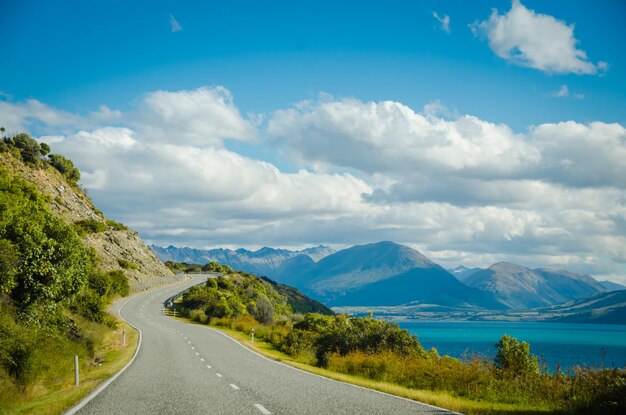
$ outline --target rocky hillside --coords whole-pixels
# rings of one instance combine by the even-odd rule
[[[49,207],[52,213],[70,223],[75,223],[88,220],[92,223],[98,223],[98,232],[83,234],[83,240],[86,246],[94,249],[99,260],[99,266],[103,271],[122,270],[128,277],[132,287],[132,283],[167,275],[173,274],[141,240],[136,232],[112,221],[108,221],[85,194],[75,185],[70,184],[67,179],[51,166],[37,168],[27,165],[9,152],[1,152],[0,157],[0,162],[17,175],[36,186],[40,192],[49,197]]]

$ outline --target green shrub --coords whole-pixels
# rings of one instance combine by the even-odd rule
[[[108,230],[107,226],[101,221],[96,219],[91,218],[89,219],[85,219],[79,220],[74,222],[74,226],[77,232],[80,236],[84,236],[90,234],[99,233],[104,232]]]
[[[121,258],[118,258],[117,260],[120,267],[124,269],[138,270],[139,268],[138,264],[132,262]]]
[[[128,279],[125,274],[121,271],[118,270],[114,270],[107,273],[108,277],[110,278],[111,284],[111,293],[119,295],[123,297],[128,296],[130,292],[130,288]]]
[[[14,147],[18,149],[22,160],[27,163],[32,164],[39,165],[41,162],[41,157],[42,153],[40,144],[34,139],[25,133],[19,133],[12,138],[11,142]]]
[[[69,182],[74,183],[78,182],[80,179],[80,171],[76,168],[71,160],[61,155],[55,154],[50,154],[48,157],[48,163],[63,175]]]
[[[495,346],[497,350],[497,353],[494,362],[497,370],[497,374],[502,377],[524,377],[533,376],[539,374],[538,358],[530,353],[530,345],[526,342],[521,342],[510,336],[504,335]]]
[[[106,224],[109,228],[113,230],[118,231],[128,230],[128,227],[123,224],[117,222],[113,220],[106,220]]]

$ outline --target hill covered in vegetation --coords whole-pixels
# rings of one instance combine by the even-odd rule
[[[117,324],[106,310],[115,297],[128,295],[130,291],[129,278],[148,277],[142,273],[155,268],[136,259],[138,237],[124,225],[108,220],[98,211],[78,184],[80,173],[70,160],[60,155],[50,154],[50,147],[23,133],[0,139],[0,412],[8,405],[15,404],[61,387],[65,379],[71,378],[73,357],[78,354],[83,365],[101,365],[110,345],[110,338]],[[171,272],[154,258],[161,268],[162,274]],[[117,243],[121,239],[129,240],[131,234],[131,242]]]

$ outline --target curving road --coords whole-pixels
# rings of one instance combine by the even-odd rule
[[[171,414],[244,414],[256,415],[279,414],[450,414],[446,410],[334,381],[298,370],[260,356],[221,333],[209,327],[182,323],[163,314],[163,302],[169,297],[204,280],[207,275],[194,275],[190,281],[149,291],[132,298],[122,307],[121,316],[142,331],[141,347],[133,364],[105,389],[88,402],[69,412],[83,415],[94,414],[135,414],[142,415]]]

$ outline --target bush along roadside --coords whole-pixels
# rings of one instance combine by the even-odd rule
[[[287,355],[296,362],[410,389],[440,392],[470,402],[464,409],[471,413],[506,413],[528,411],[559,413],[586,413],[621,414],[626,408],[626,372],[620,368],[603,370],[577,367],[551,374],[530,351],[529,344],[505,335],[494,346],[497,352],[495,358],[490,360],[478,355],[462,359],[439,355],[436,349],[424,350],[418,340],[396,324],[369,318],[352,318],[345,315],[299,314],[294,312],[286,298],[272,288],[275,284],[248,274],[224,268],[222,277],[207,279],[206,285],[193,287],[186,292],[175,306],[178,312],[196,322],[239,331],[249,336],[254,331],[256,339],[267,342],[275,349]],[[471,408],[491,408],[485,411]]]

